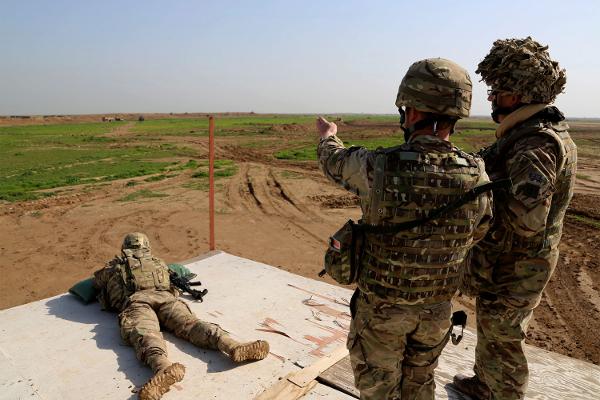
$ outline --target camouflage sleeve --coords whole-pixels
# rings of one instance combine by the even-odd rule
[[[363,199],[368,197],[370,188],[372,184],[373,175],[374,153],[363,147],[355,147],[345,148],[341,140],[334,135],[320,140],[317,150],[319,165],[327,178],[358,195]]]
[[[107,267],[101,269],[94,272],[93,282],[94,286],[97,290],[101,290],[102,288],[106,287],[110,274],[110,272]]]
[[[508,155],[506,163],[508,175],[512,179],[513,186],[506,206],[508,213],[513,217],[508,219],[517,234],[526,237],[532,237],[545,229],[546,221],[550,208],[552,195],[555,191],[558,151],[556,143],[545,137],[538,136],[524,138],[516,142],[512,151]]]
[[[97,290],[101,290],[106,287],[111,276],[114,272],[114,264],[115,266],[114,259],[106,263],[105,267],[94,272],[93,282],[94,286]]]
[[[492,211],[493,207],[492,199],[493,197],[491,190],[480,196],[478,215],[475,225],[474,236],[474,244],[484,238],[490,227],[493,215]],[[479,179],[477,183],[478,186],[491,182],[486,172],[483,160],[478,157],[477,161],[479,165],[480,173]]]

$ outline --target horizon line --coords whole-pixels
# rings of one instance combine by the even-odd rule
[[[225,115],[229,114],[240,115],[326,115],[363,115],[367,116],[371,115],[382,116],[397,116],[397,113],[378,113],[356,112],[301,112],[297,113],[293,112],[265,112],[243,111],[222,111],[206,112],[202,111],[184,112],[115,112],[56,114],[0,114],[0,118],[5,119],[18,119],[39,118],[62,117],[79,116],[77,117],[88,116],[100,116],[123,115],[152,115],[161,114],[174,116],[185,115],[194,115],[201,114],[206,116],[215,115]],[[575,116],[573,117],[566,117],[566,120],[584,119],[593,120],[600,120],[600,116],[596,117],[587,117]],[[491,120],[491,115],[472,115],[462,119],[475,118],[486,118]]]

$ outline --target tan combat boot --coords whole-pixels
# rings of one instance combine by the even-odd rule
[[[454,376],[453,383],[456,388],[463,393],[468,395],[476,400],[487,400],[491,399],[491,392],[487,385],[483,382],[476,376],[468,377],[464,375],[458,375]]]
[[[158,372],[142,387],[139,393],[139,400],[159,400],[170,388],[174,383],[179,382],[183,379],[185,372],[185,367],[179,363],[174,363]]]
[[[269,345],[267,341],[259,340],[253,342],[241,343],[235,340],[228,335],[225,335],[220,338],[217,345],[218,349],[227,354],[232,361],[238,362],[262,360],[268,355],[269,349]]]

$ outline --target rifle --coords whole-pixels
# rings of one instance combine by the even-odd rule
[[[193,289],[192,286],[197,286],[201,285],[201,281],[191,282],[192,279],[196,277],[196,274],[190,274],[184,277],[179,275],[175,272],[169,269],[170,281],[172,284],[183,292],[187,292],[195,299],[203,303],[203,297],[208,293],[207,289],[199,290]]]

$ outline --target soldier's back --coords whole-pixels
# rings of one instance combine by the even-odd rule
[[[361,290],[399,304],[431,304],[449,300],[457,290],[460,271],[467,253],[473,243],[474,232],[481,213],[482,199],[478,198],[452,211],[443,217],[408,230],[393,234],[377,233],[367,235],[359,283]],[[424,218],[433,210],[455,201],[477,185],[488,180],[482,160],[463,152],[436,136],[418,136],[404,145],[379,151],[375,158],[375,171],[371,199],[366,217],[368,223],[381,226],[392,225]]]

